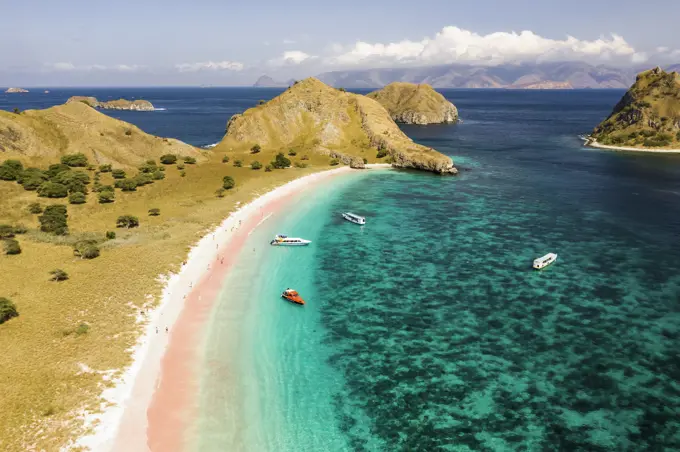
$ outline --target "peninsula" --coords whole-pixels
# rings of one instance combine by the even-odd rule
[[[657,67],[639,74],[634,84],[617,104],[608,118],[599,124],[587,139],[586,146],[623,150],[657,152],[680,152],[680,75],[676,72],[667,72]]]
[[[29,91],[25,89],[17,87],[10,87],[4,92],[7,93],[28,93]]]
[[[407,124],[415,124],[424,125],[429,124],[457,122],[458,118],[457,108],[429,85],[398,82],[394,82],[379,90],[368,94],[368,97],[377,101],[386,109],[394,121]]]
[[[420,169],[441,174],[456,174],[457,170],[450,158],[433,149],[415,143],[401,131],[384,108],[374,99],[333,88],[314,78],[308,78],[295,84],[280,95],[270,101],[233,116],[228,123],[225,137],[215,150],[227,150],[233,147],[247,145],[281,150],[294,149],[331,157],[357,168],[362,168],[368,159],[376,157],[382,162],[391,163],[394,167]]]
[[[136,100],[132,101],[124,99],[100,102],[95,97],[85,96],[73,96],[67,100],[67,103],[78,102],[84,103],[95,108],[117,110],[148,111],[154,111],[155,109],[151,102],[144,100]]]

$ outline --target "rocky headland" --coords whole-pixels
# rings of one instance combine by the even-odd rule
[[[608,118],[599,124],[588,138],[586,145],[633,150],[648,150],[667,151],[671,149],[680,149],[680,75],[676,72],[667,72],[657,67],[639,74],[634,84],[617,104]]]
[[[76,102],[82,102],[94,108],[118,110],[145,111],[154,111],[155,109],[151,102],[144,100],[136,100],[132,101],[124,99],[100,102],[95,97],[87,96],[73,96],[67,100],[67,103]]]
[[[415,143],[402,132],[382,106],[371,98],[335,89],[314,78],[308,78],[295,84],[280,95],[268,102],[233,116],[228,122],[226,135],[216,149],[227,149],[245,144],[285,150],[292,148],[307,150],[337,158],[355,168],[364,168],[364,158],[377,154],[383,157],[395,167],[419,169],[442,174],[456,174],[457,170],[450,158],[433,149]]]
[[[425,84],[416,85],[412,83],[396,82],[390,84],[379,90],[368,94],[367,97],[376,100],[386,109],[394,121],[407,124],[417,124],[421,125],[457,122],[458,118],[457,108],[429,85]]]
[[[28,93],[29,91],[25,89],[17,87],[10,87],[4,92],[7,93]]]

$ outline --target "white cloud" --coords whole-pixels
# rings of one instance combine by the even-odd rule
[[[542,37],[530,31],[514,32],[496,32],[484,35],[452,26],[444,28],[432,38],[426,37],[419,41],[405,40],[393,43],[370,43],[359,41],[349,48],[335,48],[333,54],[325,59],[326,64],[343,65],[407,64],[440,64],[458,62],[497,64],[518,61],[600,59],[608,60],[615,58],[638,59],[643,57],[620,36],[615,34],[595,40],[581,40],[571,36],[558,40]]]
[[[187,63],[176,64],[175,68],[181,72],[194,72],[207,70],[212,71],[224,70],[233,71],[240,71],[244,69],[244,64],[239,62],[227,61],[216,62],[208,61],[209,62]]]
[[[121,65],[108,66],[96,64],[88,65],[75,65],[69,62],[58,62],[56,63],[48,64],[44,65],[47,70],[67,72],[78,71],[83,71],[87,72],[92,71],[107,71],[130,72],[135,72],[144,68],[144,66],[120,64]]]
[[[284,52],[281,57],[270,60],[268,64],[276,66],[291,65],[298,65],[310,60],[316,59],[317,57],[298,50]]]

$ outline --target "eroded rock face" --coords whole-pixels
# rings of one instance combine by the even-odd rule
[[[112,100],[114,101],[99,102],[95,97],[85,96],[73,96],[67,100],[67,103],[72,102],[82,102],[94,108],[139,111],[154,111],[155,109],[151,102],[144,100],[137,100],[131,101],[124,99]]]
[[[245,144],[251,146],[255,144],[277,148],[294,147],[299,148],[302,142],[306,151],[314,152],[338,159],[354,168],[365,168],[364,158],[373,158],[379,150],[384,151],[384,162],[391,162],[397,167],[419,169],[444,174],[455,174],[456,170],[451,159],[433,149],[415,143],[402,132],[382,106],[371,98],[334,89],[314,78],[310,78],[299,82],[272,100],[234,116],[229,120],[223,143],[224,147],[231,147]]]
[[[368,94],[367,96],[379,102],[388,112],[394,121],[407,124],[416,124],[421,125],[441,123],[453,123],[458,121],[458,113],[457,108],[429,85],[424,84],[418,85],[410,83],[395,82],[386,86],[382,89]]]
[[[16,87],[10,87],[4,92],[7,93],[28,93],[29,91],[25,89]]]

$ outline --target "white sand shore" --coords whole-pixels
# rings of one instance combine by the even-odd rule
[[[602,149],[624,151],[638,152],[653,153],[680,153],[680,149],[662,149],[642,148],[619,146],[605,145],[598,143],[595,139],[589,138],[591,139],[585,139],[585,146],[590,147]]]
[[[107,451],[114,449],[117,434],[125,411],[130,410],[139,414],[136,418],[140,420],[140,425],[135,425],[135,434],[146,435],[146,411],[150,403],[160,375],[161,363],[169,341],[169,334],[166,334],[166,326],[171,331],[183,308],[185,298],[206,272],[212,262],[216,260],[219,252],[217,245],[221,248],[234,236],[234,231],[252,215],[258,214],[260,208],[273,200],[290,195],[319,180],[334,174],[352,171],[349,167],[343,167],[332,170],[311,174],[292,181],[269,192],[232,212],[217,228],[206,235],[190,250],[186,263],[178,273],[162,277],[166,281],[161,300],[157,307],[148,313],[148,322],[141,337],[132,351],[132,364],[119,379],[114,382],[114,386],[104,391],[101,396],[104,402],[100,413],[83,413],[83,422],[89,433],[63,449],[66,450],[79,446],[88,450]],[[366,165],[370,168],[387,168],[389,164]]]

